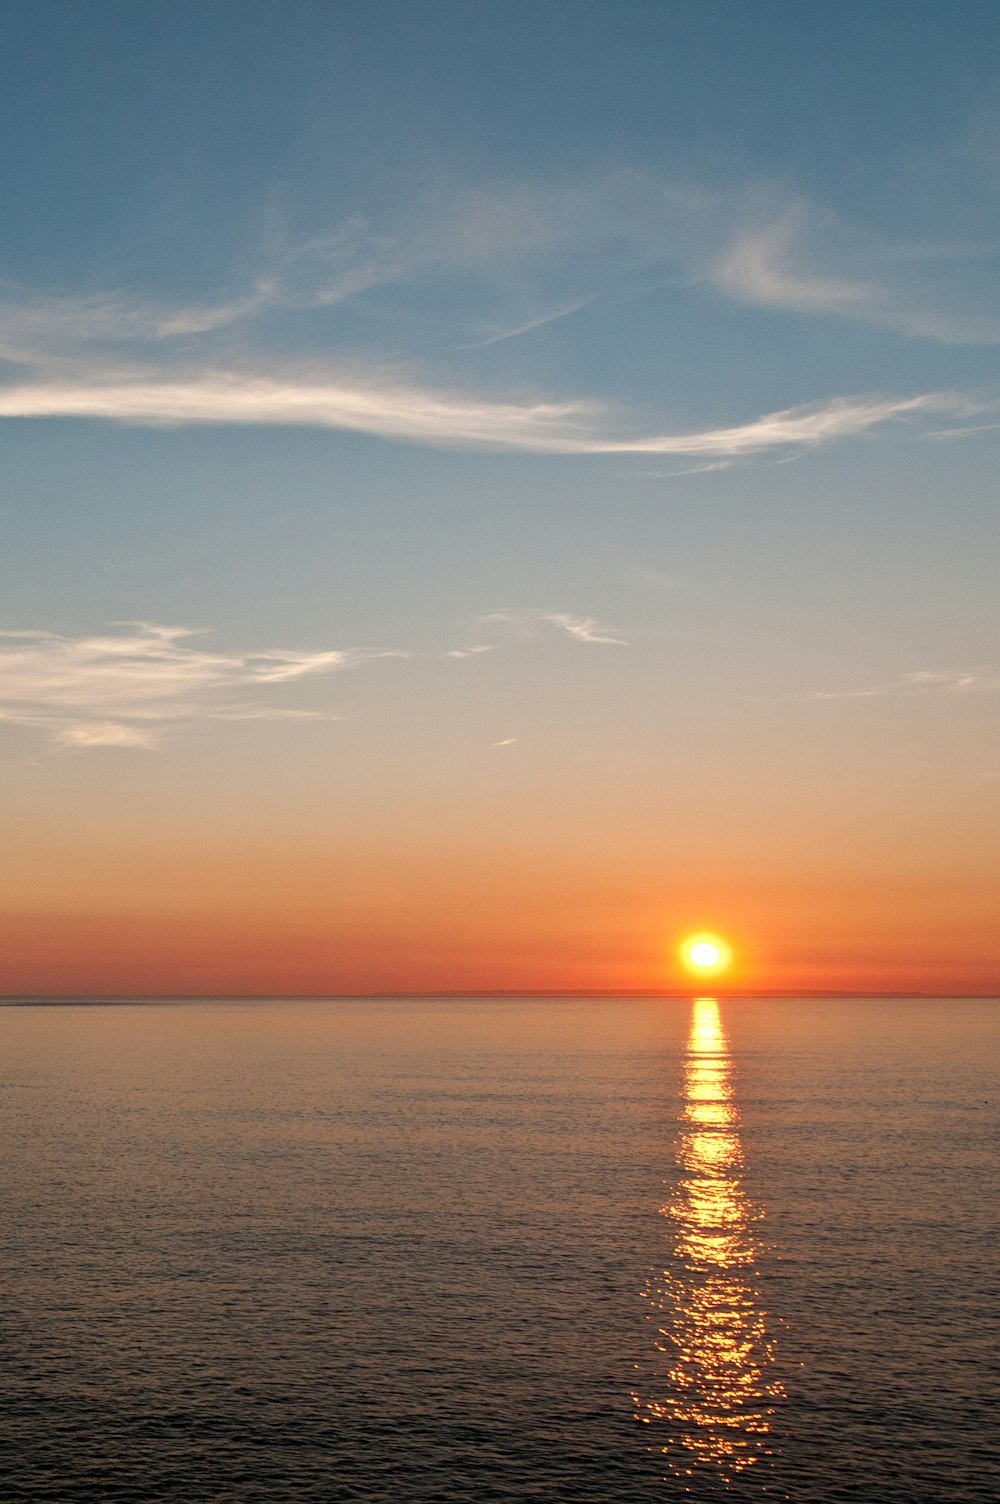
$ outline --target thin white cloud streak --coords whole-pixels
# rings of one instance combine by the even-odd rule
[[[148,751],[157,750],[163,743],[163,728],[140,724],[129,724],[124,722],[89,720],[41,711],[32,715],[25,710],[5,708],[0,704],[0,724],[28,728],[43,733],[54,746],[69,750],[84,750],[101,747],[140,749]]]
[[[556,308],[538,315],[513,328],[501,330],[477,340],[462,348],[483,348],[514,339],[550,324],[572,316],[586,308],[593,306],[601,298],[598,292],[586,297],[577,299],[565,306]]]
[[[801,197],[792,199],[780,185],[762,180],[714,190],[672,180],[631,166],[587,177],[546,183],[501,181],[469,188],[449,184],[429,190],[401,211],[368,219],[356,215],[328,236],[314,237],[308,256],[290,248],[284,273],[285,295],[309,301],[311,279],[321,286],[325,256],[331,257],[333,300],[386,287],[420,289],[424,316],[432,306],[443,325],[464,321],[477,327],[476,345],[518,337],[592,306],[660,288],[710,284],[730,298],[806,314],[833,314],[865,321],[915,337],[946,343],[1000,343],[1000,319],[993,310],[992,285],[979,269],[997,254],[994,246],[889,241]],[[957,262],[970,269],[965,280],[956,276]]]
[[[416,329],[440,351],[518,338],[597,303],[610,303],[661,287],[680,289],[708,284],[734,300],[809,314],[838,314],[945,343],[1000,343],[1000,320],[993,310],[992,287],[975,269],[996,253],[993,247],[888,242],[765,180],[711,190],[629,166],[574,179],[430,184],[407,200],[373,201],[326,228],[303,235],[272,220],[251,270],[220,295],[173,307],[125,290],[72,295],[0,283],[0,355],[15,362],[60,361],[75,349],[128,345],[162,349],[208,342],[219,331],[250,333],[263,318],[266,336],[274,334],[274,315],[292,321],[308,309],[321,317],[345,303],[375,315],[381,333],[388,317],[403,334]],[[955,274],[956,261],[971,269],[965,282]]]
[[[801,202],[787,208],[772,221],[737,228],[724,252],[709,259],[701,278],[736,301],[795,312],[833,315],[858,320],[911,337],[958,345],[991,345],[1000,343],[1000,319],[990,309],[967,311],[946,305],[949,292],[954,296],[954,269],[942,288],[927,285],[926,269],[942,261],[964,260],[972,264],[987,258],[980,249],[957,253],[954,248],[884,245]],[[817,266],[818,254],[809,251],[809,242],[823,245],[824,260],[841,260],[874,272],[877,276],[846,276]],[[924,282],[913,277],[914,267],[924,271]]]
[[[0,723],[41,732],[54,746],[71,751],[105,748],[156,750],[173,731],[199,723],[338,720],[344,717],[323,708],[282,703],[281,694],[377,658],[411,658],[408,652],[361,648],[291,650],[267,648],[250,652],[214,652],[203,644],[204,633],[181,626],[140,621],[111,623],[104,632],[75,636],[42,630],[0,630]],[[593,617],[543,610],[511,610],[486,613],[479,622],[511,628],[518,637],[538,639],[545,630],[556,630],[584,643],[624,645]],[[475,657],[497,650],[497,643],[475,642],[440,655],[451,660]]]
[[[493,609],[479,617],[481,625],[499,625],[513,629],[516,634],[523,638],[536,638],[539,634],[539,629],[547,625],[557,628],[579,641],[592,644],[628,646],[624,639],[611,635],[611,629],[603,626],[594,618],[534,608]]]
[[[776,450],[816,448],[838,440],[860,436],[879,426],[925,413],[973,413],[988,410],[989,404],[962,394],[940,392],[902,398],[880,397],[843,397],[823,403],[809,404],[767,414],[749,423],[691,433],[616,442],[609,440],[591,446],[589,452],[669,454],[745,458]]]
[[[543,620],[563,630],[581,642],[614,645],[627,645],[623,639],[610,635],[609,630],[603,627],[592,617],[576,617],[567,613],[549,612],[544,614]]]
[[[898,679],[864,687],[833,691],[815,690],[795,698],[800,702],[821,702],[856,699],[911,697],[925,695],[960,696],[971,693],[992,692],[1000,690],[1000,671],[979,667],[974,669],[952,670],[919,670],[902,674]]]
[[[1000,423],[990,423],[986,424],[967,425],[939,430],[928,431],[922,435],[925,439],[937,441],[942,440],[954,440],[972,437],[982,433],[997,431],[1000,427]]]
[[[599,404],[584,401],[512,402],[470,399],[459,393],[386,381],[364,385],[305,377],[259,377],[235,372],[171,379],[94,382],[40,381],[0,387],[0,417],[93,419],[142,426],[239,425],[301,427],[349,431],[432,446],[562,455],[666,454],[704,458],[746,458],[774,450],[809,449],[862,434],[890,422],[926,414],[972,416],[995,409],[998,404],[947,391],[904,397],[858,396],[784,409],[742,424],[678,434],[627,436],[608,431],[611,415]]]
[[[668,435],[626,446],[632,452],[720,455],[741,457],[777,448],[818,446],[836,439],[860,435],[879,425],[926,409],[937,410],[936,404],[944,399],[924,395],[904,399],[841,398],[825,404],[797,407],[768,414],[746,424],[674,436]]]
[[[748,422],[681,433],[642,434],[635,420],[602,402],[547,397],[507,400],[426,383],[385,367],[366,370],[356,351],[334,355],[340,326],[323,311],[364,295],[382,337],[387,316],[405,336],[439,326],[438,353],[455,352],[455,329],[482,345],[512,338],[586,308],[661,286],[690,289],[708,284],[735,300],[806,313],[835,313],[941,339],[1000,340],[1000,320],[916,303],[907,268],[983,257],[983,248],[888,246],[765,183],[712,192],[672,183],[634,168],[572,182],[489,184],[469,189],[447,184],[380,213],[354,214],[325,232],[272,245],[243,291],[174,307],[122,293],[52,296],[0,285],[0,355],[22,372],[0,390],[0,418],[79,418],[155,427],[211,424],[308,427],[350,431],[416,444],[543,454],[677,456],[702,462],[682,475],[777,451],[803,451],[922,413],[965,417],[997,408],[953,393],[843,397],[762,415]],[[331,357],[308,368],[267,352],[259,341],[297,341],[302,310],[310,310],[310,344],[320,326],[330,334]],[[377,308],[377,292],[392,287],[390,304]]]
[[[946,343],[1000,343],[1000,320],[993,310],[992,285],[977,269],[997,255],[994,246],[889,241],[765,180],[710,190],[635,168],[622,167],[590,178],[541,183],[501,181],[469,190],[450,188],[426,195],[390,233],[377,236],[355,219],[350,239],[357,266],[367,267],[369,284],[451,288],[450,278],[473,279],[483,300],[481,344],[514,338],[589,307],[662,287],[690,287],[708,282],[731,298],[807,314],[827,313],[865,320],[910,336]],[[956,262],[971,270],[965,281],[955,276]],[[491,293],[500,302],[496,313],[485,312]],[[337,256],[344,255],[345,237],[336,236]]]
[[[344,430],[432,445],[514,449],[559,453],[588,452],[595,447],[587,437],[585,423],[597,410],[596,405],[579,402],[512,403],[469,400],[456,393],[389,383],[365,386],[301,379],[217,374],[187,378],[91,384],[31,383],[0,388],[0,418],[68,417],[97,419],[142,426],[229,425],[290,426]]]
[[[334,355],[340,325],[323,311],[364,295],[381,335],[388,316],[405,335],[439,326],[438,353],[455,352],[455,330],[483,345],[511,338],[579,311],[661,285],[689,289],[708,284],[735,300],[812,314],[838,314],[929,337],[982,342],[1000,339],[1000,320],[918,302],[906,269],[983,256],[982,248],[888,246],[765,183],[714,193],[677,185],[633,168],[574,182],[440,187],[381,213],[354,214],[328,231],[272,247],[243,291],[174,307],[122,293],[60,296],[0,285],[0,355],[22,371],[0,390],[0,418],[70,418],[156,427],[191,425],[293,426],[357,432],[422,445],[544,454],[673,456],[701,462],[678,477],[775,452],[798,453],[921,414],[968,417],[997,407],[952,393],[847,396],[764,414],[747,422],[680,433],[643,434],[634,418],[600,402],[546,397],[507,400],[428,383],[384,366],[366,369],[356,350]],[[262,349],[259,341],[298,341],[303,309],[310,313],[310,344],[321,326],[331,337],[331,358],[308,368]],[[372,299],[389,287],[393,298],[380,309]]]
[[[734,460],[720,460],[685,468],[678,470],[657,470],[640,472],[640,479],[671,479],[724,471],[733,468]]]
[[[268,695],[276,688],[338,672],[369,658],[388,655],[354,649],[292,651],[269,649],[244,654],[212,652],[191,641],[201,635],[183,627],[139,622],[113,624],[108,633],[74,637],[41,631],[0,631],[0,721],[43,730],[59,745],[69,748],[108,747],[156,748],[166,729],[188,722],[331,718],[325,712],[246,698],[247,692]]]
[[[878,290],[870,284],[821,274],[792,264],[801,215],[787,211],[776,223],[740,231],[726,252],[711,265],[708,277],[719,289],[740,300],[796,310],[852,313],[870,306],[878,296]]]
[[[256,315],[270,302],[275,292],[271,283],[262,281],[248,293],[217,303],[171,306],[115,294],[39,296],[13,287],[0,292],[0,358],[13,363],[52,368],[77,363],[80,348],[133,345],[140,350],[148,344],[213,333]]]
[[[148,729],[112,722],[70,722],[52,729],[52,735],[58,744],[69,749],[81,750],[102,747],[154,750],[160,745],[160,738]]]

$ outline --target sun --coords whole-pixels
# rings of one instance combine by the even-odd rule
[[[727,971],[732,961],[732,950],[728,943],[718,935],[705,932],[685,936],[679,948],[681,963],[691,974],[703,977],[717,977]]]

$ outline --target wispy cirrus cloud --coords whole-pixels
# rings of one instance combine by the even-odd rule
[[[626,300],[668,285],[676,296],[694,296],[707,285],[735,300],[800,312],[843,315],[934,338],[985,342],[1000,337],[1000,322],[987,310],[950,308],[905,283],[911,271],[985,253],[981,248],[890,247],[766,183],[710,192],[628,168],[561,183],[444,184],[310,234],[279,234],[241,285],[174,306],[129,292],[49,293],[0,283],[0,357],[9,369],[0,389],[0,419],[65,418],[156,427],[214,425],[304,427],[361,433],[414,444],[555,455],[647,455],[693,461],[679,476],[771,454],[800,453],[899,421],[977,416],[998,406],[954,391],[842,396],[681,431],[655,430],[612,402],[515,386],[493,393],[462,369],[456,351],[511,340],[600,304],[606,313]],[[444,378],[425,376],[429,357]]]
[[[553,627],[582,642],[596,644],[627,646],[625,640],[612,634],[611,629],[600,624],[596,618],[534,608],[494,609],[481,615],[478,620],[482,626],[498,625],[512,630],[521,638],[535,638],[545,627]]]
[[[544,182],[505,179],[469,186],[449,181],[427,186],[408,203],[351,215],[344,223],[286,248],[283,267],[273,281],[283,297],[334,302],[391,287],[395,298],[412,290],[419,299],[419,322],[482,345],[518,338],[558,321],[659,288],[685,289],[707,284],[737,300],[807,314],[835,314],[882,325],[915,337],[946,343],[1000,343],[1000,320],[993,307],[991,266],[998,252],[996,244],[933,239],[893,240],[765,179],[709,188],[624,164],[613,170]]]
[[[335,720],[341,717],[323,706],[288,702],[288,692],[301,701],[303,686],[376,659],[421,657],[409,651],[356,648],[290,650],[273,648],[242,652],[215,651],[205,645],[206,633],[181,626],[139,621],[111,623],[103,632],[74,636],[41,630],[0,630],[0,724],[29,728],[43,734],[53,746],[68,750],[112,748],[156,750],[172,732],[201,723]],[[625,645],[593,617],[538,609],[489,611],[479,618],[479,628],[499,627],[508,638],[539,639],[546,631],[561,632],[583,643]],[[440,655],[450,659],[472,658],[500,649],[502,642],[476,641]]]
[[[589,401],[510,401],[468,398],[464,393],[409,384],[384,373],[369,379],[326,377],[315,372],[260,375],[232,371],[109,380],[44,380],[0,386],[0,418],[84,418],[151,427],[214,425],[302,427],[356,432],[423,445],[559,455],[667,455],[714,458],[749,458],[773,451],[806,450],[856,436],[895,421],[950,415],[966,417],[997,410],[997,402],[951,391],[907,396],[852,396],[780,410],[743,423],[686,432],[646,435],[627,432],[620,416],[603,404]]]
[[[804,202],[788,205],[771,218],[736,226],[725,249],[708,259],[702,277],[717,290],[736,300],[791,312],[832,315],[857,320],[912,337],[957,345],[991,345],[1000,343],[1000,318],[975,288],[957,290],[956,263],[977,268],[997,261],[997,247],[977,246],[893,245],[848,225]]]
[[[725,251],[710,264],[707,277],[721,290],[740,300],[794,310],[837,312],[851,314],[871,308],[879,300],[879,289],[871,283],[825,273],[808,265],[799,243],[802,211],[786,211],[776,222],[737,230]]]
[[[598,406],[583,402],[511,402],[470,399],[463,394],[409,384],[380,372],[366,379],[293,373],[265,375],[231,371],[89,382],[45,381],[0,387],[0,417],[78,417],[157,427],[212,424],[299,427],[350,431],[424,444],[564,453],[586,452],[594,446],[587,433]]]
[[[708,186],[624,165],[573,177],[463,182],[446,176],[387,198],[375,190],[338,219],[305,227],[290,213],[270,214],[256,250],[229,286],[174,306],[132,289],[44,290],[0,279],[0,355],[14,360],[61,353],[69,346],[182,341],[283,316],[310,315],[308,325],[349,303],[404,335],[407,329],[446,348],[509,341],[581,312],[667,286],[679,291],[707,283],[734,299],[800,311],[839,313],[893,324],[921,337],[949,342],[997,342],[1000,323],[993,306],[991,268],[998,246],[985,242],[893,241],[767,179]],[[336,324],[323,325],[337,339]]]
[[[277,689],[341,671],[370,658],[389,655],[362,649],[279,650],[267,649],[246,653],[213,652],[200,644],[201,634],[184,627],[132,622],[112,624],[106,633],[73,637],[45,631],[0,631],[0,722],[35,728],[64,748],[117,747],[155,749],[169,729],[200,721],[238,721],[330,718],[324,710],[289,706],[271,698]]]
[[[83,351],[91,361],[102,350],[129,346],[139,358],[152,345],[182,340],[189,336],[207,335],[249,319],[266,307],[273,293],[272,284],[264,280],[249,290],[222,301],[171,305],[122,294],[46,295],[0,283],[0,360],[45,370],[77,369]]]
[[[990,410],[995,404],[959,393],[940,392],[904,397],[863,396],[843,397],[769,413],[747,423],[679,434],[672,434],[607,443],[588,452],[664,454],[745,458],[773,451],[806,450],[847,438],[859,436],[890,422],[913,419],[921,414],[951,413],[968,415]]]
[[[804,702],[820,702],[851,699],[892,698],[934,695],[952,696],[1000,690],[1000,670],[978,667],[972,669],[950,670],[920,670],[904,673],[896,679],[862,687],[839,690],[815,690],[794,698]]]
[[[442,656],[452,659],[465,659],[475,657],[495,650],[495,644],[474,643],[460,648],[448,650]]]
[[[935,441],[956,440],[974,437],[982,433],[1000,431],[1000,423],[986,423],[955,426],[940,430],[933,430],[925,433],[921,436],[928,440]]]

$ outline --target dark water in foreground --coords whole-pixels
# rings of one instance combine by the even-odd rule
[[[774,1497],[810,1501],[992,1501],[997,1497],[997,1050],[1000,1004],[977,1001],[556,1002],[315,1002],[1,1008],[0,1500],[74,1501],[540,1501],[611,1504]]]

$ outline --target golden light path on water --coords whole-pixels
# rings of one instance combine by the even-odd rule
[[[657,1328],[650,1396],[634,1395],[636,1419],[656,1429],[655,1445],[672,1477],[689,1479],[707,1471],[728,1482],[774,1453],[771,1437],[774,1403],[784,1392],[773,1372],[773,1346],[753,1283],[753,1268],[761,1246],[754,1227],[762,1214],[752,1206],[743,1183],[744,1158],[733,1094],[728,1047],[716,999],[695,999],[686,1053],[680,1140],[677,1155],[680,1177],[675,1198],[660,1209],[672,1227],[673,1257],[670,1266],[650,1279],[644,1292]]]

